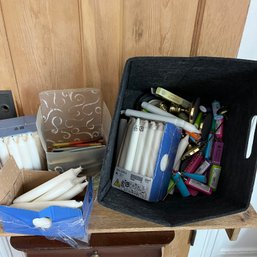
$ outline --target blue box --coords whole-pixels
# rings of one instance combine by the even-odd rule
[[[164,132],[162,138],[159,151],[155,166],[153,178],[129,171],[119,167],[116,167],[114,173],[112,181],[112,185],[113,187],[138,197],[145,200],[152,202],[157,202],[161,200],[166,196],[169,183],[172,173],[172,169],[174,162],[178,146],[181,136],[181,129],[170,123],[166,123],[164,128]]]

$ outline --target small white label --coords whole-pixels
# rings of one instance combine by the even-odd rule
[[[195,172],[195,174],[200,174],[201,175],[210,167],[210,163],[209,162],[205,160]]]
[[[195,180],[191,179],[190,178],[189,185],[191,185],[204,191],[208,192],[210,191],[210,187]]]
[[[152,178],[146,177],[139,174],[135,173],[116,167],[113,178],[112,182],[112,186],[123,191],[138,197],[145,200],[148,200],[150,196],[152,184]]]
[[[160,170],[163,172],[166,170],[169,163],[169,161],[168,154],[164,154],[161,160],[160,165]]]

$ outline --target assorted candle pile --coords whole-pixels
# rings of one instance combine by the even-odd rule
[[[118,139],[118,148],[120,148],[117,166],[127,171],[151,178],[155,177],[154,171],[162,137],[165,124],[170,123],[181,129],[181,138],[173,164],[173,168],[169,171],[171,174],[171,178],[169,186],[167,190],[167,195],[178,191],[184,197],[195,196],[199,193],[203,193],[209,195],[217,189],[219,179],[221,171],[221,162],[224,143],[223,139],[224,117],[227,113],[227,108],[221,105],[218,101],[214,100],[209,102],[205,100],[205,105],[201,104],[201,99],[197,98],[192,102],[182,98],[162,88],[151,89],[151,95],[148,94],[142,97],[136,105],[139,106],[138,110],[127,109],[122,112],[126,116],[130,118],[126,128],[124,128],[126,121],[121,117],[120,129],[126,131],[124,136],[123,143],[119,143],[120,139]],[[116,181],[112,184],[118,188],[117,176],[115,176]]]
[[[191,196],[195,196],[200,192],[209,195],[214,191],[216,191],[221,171],[221,162],[224,143],[223,142],[223,134],[224,118],[223,114],[227,112],[226,108],[222,107],[219,102],[215,100],[207,108],[201,105],[199,99],[197,99],[198,113],[192,121],[196,127],[201,130],[201,134],[199,134],[199,138],[193,136],[186,132],[180,142],[173,168],[173,172],[168,191],[168,193],[173,193],[175,188],[176,187],[183,197]]]
[[[77,177],[80,172],[81,174],[82,168],[80,167],[76,169],[71,169],[61,174],[46,182],[14,199],[13,203],[10,207],[33,210],[41,210],[50,206],[58,206],[74,208],[78,208],[84,205],[82,201],[71,200],[85,189],[88,184],[86,177],[87,176]]]

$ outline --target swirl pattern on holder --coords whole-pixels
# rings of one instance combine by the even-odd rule
[[[102,101],[100,91],[99,89],[83,88],[84,89],[66,90],[57,90],[47,91],[40,93],[41,110],[43,122],[44,138],[45,136],[48,146],[51,146],[55,142],[87,141],[88,140],[97,139],[101,137],[102,125],[102,107],[101,105]]]

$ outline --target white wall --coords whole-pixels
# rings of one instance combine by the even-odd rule
[[[209,230],[197,231],[197,235],[194,247],[191,247],[189,257],[223,257],[227,256],[234,257],[240,257],[244,256],[251,257],[257,256],[257,229],[242,229],[236,242],[230,242],[224,230]],[[238,58],[243,59],[257,60],[257,0],[251,0],[251,1],[247,18],[242,38],[238,55]],[[257,179],[256,179],[253,193],[251,203],[257,211]]]

